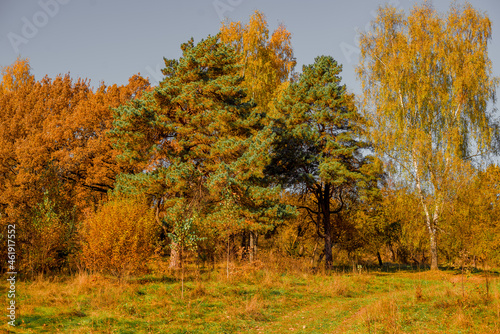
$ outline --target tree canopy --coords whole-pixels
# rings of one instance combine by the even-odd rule
[[[278,136],[274,148],[273,160],[267,169],[268,173],[290,189],[313,197],[313,206],[302,206],[308,213],[310,218],[317,227],[317,233],[325,240],[325,258],[327,267],[332,266],[333,215],[337,215],[350,205],[350,201],[358,196],[361,187],[368,185],[370,177],[367,167],[369,160],[361,151],[368,145],[359,139],[359,127],[361,119],[354,104],[354,96],[346,91],[345,85],[340,85],[340,76],[341,68],[332,57],[322,56],[316,58],[314,64],[303,67],[303,71],[296,82],[292,83],[284,93],[277,108],[283,117],[276,129]]]
[[[433,269],[437,269],[437,235],[440,217],[447,199],[447,184],[462,161],[484,153],[494,148],[499,137],[499,128],[487,103],[493,100],[498,81],[492,74],[491,62],[487,52],[488,42],[491,38],[491,23],[487,16],[477,11],[469,4],[453,4],[446,16],[440,15],[428,1],[420,5],[415,5],[408,16],[390,6],[381,7],[373,24],[373,31],[361,37],[361,62],[358,68],[358,74],[362,82],[366,115],[369,125],[369,136],[379,154],[392,164],[399,174],[411,181],[418,191],[430,239]]]
[[[239,56],[229,46],[219,41],[219,36],[213,36],[195,44],[192,40],[182,45],[183,56],[178,60],[166,60],[165,78],[155,90],[145,96],[117,109],[115,127],[112,133],[117,148],[123,151],[122,157],[141,167],[142,172],[122,177],[120,187],[124,190],[138,191],[154,197],[165,216],[174,217],[173,221],[186,218],[203,217],[207,219],[222,208],[225,201],[232,203],[232,219],[242,225],[254,223],[272,224],[272,217],[276,218],[284,213],[278,202],[279,188],[267,187],[263,180],[263,170],[268,160],[267,151],[272,131],[263,124],[264,113],[257,111],[252,101],[245,102],[246,91],[242,85],[243,78],[240,74]]]
[[[491,38],[491,23],[486,15],[467,5],[453,4],[447,14],[439,14],[428,1],[414,6],[408,14],[389,6],[380,7],[371,31],[361,36],[361,59],[357,70],[364,91],[358,98],[341,81],[342,66],[332,56],[320,56],[296,74],[292,35],[283,24],[271,32],[263,12],[255,11],[247,23],[225,21],[217,34],[195,42],[193,38],[181,45],[181,57],[164,60],[163,80],[154,88],[140,74],[132,75],[126,85],[91,85],[89,80],[62,75],[35,79],[28,60],[22,58],[1,70],[0,95],[0,226],[15,226],[19,269],[31,275],[78,268],[121,276],[166,268],[183,268],[187,258],[199,265],[224,259],[227,279],[231,273],[231,262],[251,262],[253,268],[266,258],[301,258],[313,268],[323,260],[327,270],[343,264],[397,262],[430,266],[499,263],[499,168],[485,157],[499,158],[500,126],[493,105],[499,80],[493,76],[487,48]],[[12,236],[0,231],[1,242]],[[7,259],[7,248],[3,247],[0,252]]]

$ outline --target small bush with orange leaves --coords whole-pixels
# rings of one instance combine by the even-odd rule
[[[84,222],[81,230],[82,236],[82,261],[88,269],[94,272],[109,273],[119,276],[145,271],[148,259],[153,255],[159,234],[160,228],[156,222],[153,210],[144,201],[135,199],[115,199],[105,204],[94,213],[88,215]]]

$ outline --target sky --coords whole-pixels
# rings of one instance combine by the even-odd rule
[[[155,84],[162,79],[163,58],[179,58],[181,54],[180,45],[193,37],[196,42],[206,37],[217,33],[223,20],[240,21],[246,23],[255,10],[260,10],[265,14],[271,32],[281,23],[292,33],[292,44],[297,62],[296,72],[300,72],[302,65],[313,63],[316,56],[329,55],[343,65],[342,79],[351,92],[361,93],[360,84],[355,74],[359,51],[357,39],[360,33],[366,31],[379,5],[388,3],[407,12],[419,1],[399,0],[380,1],[376,0],[308,0],[186,0],[182,1],[150,0],[0,0],[0,66],[7,66],[13,63],[17,57],[28,58],[36,79],[69,73],[74,78],[89,78],[92,86],[97,87],[103,81],[106,85],[125,84],[132,75],[139,73]],[[493,63],[494,76],[500,76],[500,0],[470,0],[473,7],[487,14],[492,22],[493,37],[489,46],[489,56]],[[438,11],[445,13],[451,3],[447,0],[433,0],[433,4]]]

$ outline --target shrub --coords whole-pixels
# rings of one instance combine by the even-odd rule
[[[82,260],[86,267],[94,272],[109,273],[119,276],[130,273],[135,273],[145,270],[148,259],[154,252],[160,226],[156,222],[153,210],[143,201],[135,199],[117,199],[105,204],[94,213],[88,215],[84,222],[81,230],[82,234]]]
[[[54,198],[46,190],[41,201],[29,214],[29,224],[25,224],[20,227],[20,240],[26,239],[29,242],[23,242],[19,250],[22,256],[19,266],[23,271],[28,272],[32,275],[36,273],[48,273],[54,270],[63,268],[67,263],[68,257],[74,252],[74,241],[73,243],[74,232],[75,214],[74,209],[69,206],[65,206],[61,198]]]

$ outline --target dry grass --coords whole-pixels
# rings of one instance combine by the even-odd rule
[[[363,310],[363,312],[359,312],[359,316],[364,320],[368,333],[384,332],[389,333],[401,333],[401,327],[399,321],[401,317],[396,301],[392,298],[382,298]]]
[[[180,283],[173,274],[169,276],[159,275],[126,280],[82,273],[73,277],[55,278],[39,277],[29,282],[19,282],[19,320],[24,321],[15,329],[15,333],[111,333],[115,332],[152,333],[282,333],[284,327],[299,333],[468,333],[500,333],[500,283],[498,277],[491,278],[487,287],[485,277],[479,274],[464,280],[464,289],[453,272],[333,274],[314,273],[308,268],[302,271],[293,266],[283,266],[276,270],[276,264],[263,262],[234,266],[231,276],[227,278],[224,264],[217,266],[214,271],[197,273],[191,268],[186,277],[184,299],[180,298]]]
[[[424,297],[423,295],[422,288],[421,284],[417,284],[415,288],[415,300],[418,302],[423,301]]]
[[[240,314],[251,319],[259,321],[263,321],[267,320],[267,318],[265,314],[264,315],[265,304],[262,297],[258,294],[256,294],[248,300],[245,305],[244,311]]]

